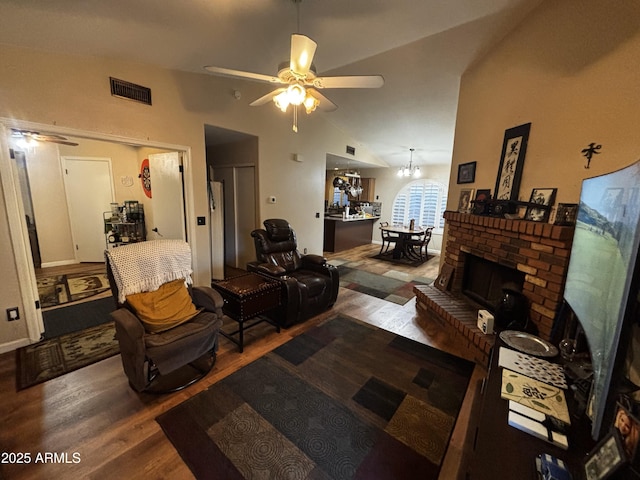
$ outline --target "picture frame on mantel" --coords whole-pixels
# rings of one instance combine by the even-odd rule
[[[472,206],[472,201],[474,197],[475,193],[475,189],[471,188],[463,188],[460,192],[459,202],[458,207],[458,212],[463,213],[470,213]]]
[[[531,123],[527,123],[519,126],[508,129],[505,132],[497,178],[496,181],[494,198],[498,200],[508,200],[517,201],[525,156],[530,132]]]
[[[557,190],[556,188],[534,188],[531,194],[528,207],[526,211],[525,218],[527,220],[542,222],[547,222],[550,214],[550,208],[554,203]],[[548,208],[540,208],[535,205],[540,205]]]

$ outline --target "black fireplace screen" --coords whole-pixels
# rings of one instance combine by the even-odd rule
[[[472,300],[493,312],[503,294],[502,289],[506,284],[515,284],[520,292],[524,282],[524,273],[512,268],[472,255],[467,255],[465,262],[463,279],[462,292]]]

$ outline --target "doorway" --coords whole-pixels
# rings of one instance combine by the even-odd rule
[[[43,329],[43,324],[35,271],[35,261],[31,254],[27,224],[25,220],[26,203],[22,198],[24,188],[20,181],[14,156],[11,128],[31,130],[72,138],[80,144],[75,150],[65,152],[66,145],[57,145],[53,143],[40,144],[36,149],[41,149],[45,158],[38,158],[38,162],[51,170],[40,176],[40,183],[31,181],[31,191],[45,192],[43,214],[34,213],[38,216],[37,230],[44,228],[40,241],[41,253],[50,259],[49,266],[62,266],[76,262],[75,258],[66,196],[61,175],[63,156],[94,156],[83,150],[84,143],[100,143],[104,148],[105,157],[115,158],[119,156],[114,150],[127,148],[137,150],[140,160],[151,153],[174,151],[180,152],[185,170],[190,169],[189,147],[151,142],[143,144],[128,138],[85,132],[67,128],[5,119],[0,119],[0,144],[3,148],[0,157],[1,175],[4,200],[8,218],[8,230],[14,254],[16,280],[20,286],[19,293],[21,318],[25,319],[26,337],[17,337],[4,347],[11,349],[40,340]],[[131,172],[122,171],[114,165],[113,174],[116,198],[132,199],[129,194],[139,185],[139,159]],[[48,238],[50,232],[57,236],[61,232],[68,237],[62,241],[56,236],[56,241],[44,242],[42,237]],[[193,218],[193,211],[184,213],[184,195],[180,195],[182,218]],[[191,232],[196,222],[182,222],[179,230]],[[29,148],[25,153],[27,163],[36,153],[35,148]],[[102,246],[105,247],[104,224],[98,229],[102,235]],[[57,214],[64,211],[65,221],[59,222]]]
[[[205,124],[205,135],[207,162],[209,169],[209,181],[219,182],[222,187],[223,222],[223,243],[211,241],[212,258],[224,258],[224,266],[236,269],[245,269],[248,262],[255,260],[255,251],[251,233],[259,224],[257,199],[258,137]],[[220,236],[212,234],[212,239]]]
[[[245,269],[248,262],[255,260],[255,253],[251,233],[256,227],[255,167],[251,166],[243,167],[230,167],[214,168],[214,182],[220,182],[223,186],[224,238],[224,253],[225,265],[236,268]]]

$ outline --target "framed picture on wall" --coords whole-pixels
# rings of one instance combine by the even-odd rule
[[[554,204],[557,188],[534,188],[532,191],[528,206],[526,211],[525,218],[527,220],[543,222],[549,221],[550,207]],[[537,207],[536,205],[544,206],[548,208]]]
[[[461,184],[472,183],[475,181],[475,176],[476,166],[477,162],[476,161],[458,165],[458,169],[457,184]]]
[[[525,156],[531,124],[529,123],[508,129],[505,132],[497,178],[494,192],[495,192],[494,198],[498,200],[510,200],[517,201]]]

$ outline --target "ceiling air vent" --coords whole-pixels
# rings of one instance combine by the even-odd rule
[[[151,96],[151,89],[122,80],[110,77],[111,91],[111,95],[132,100],[149,105],[152,105]]]
[[[349,146],[347,144],[346,149],[346,153],[351,155],[355,155],[355,147]]]

